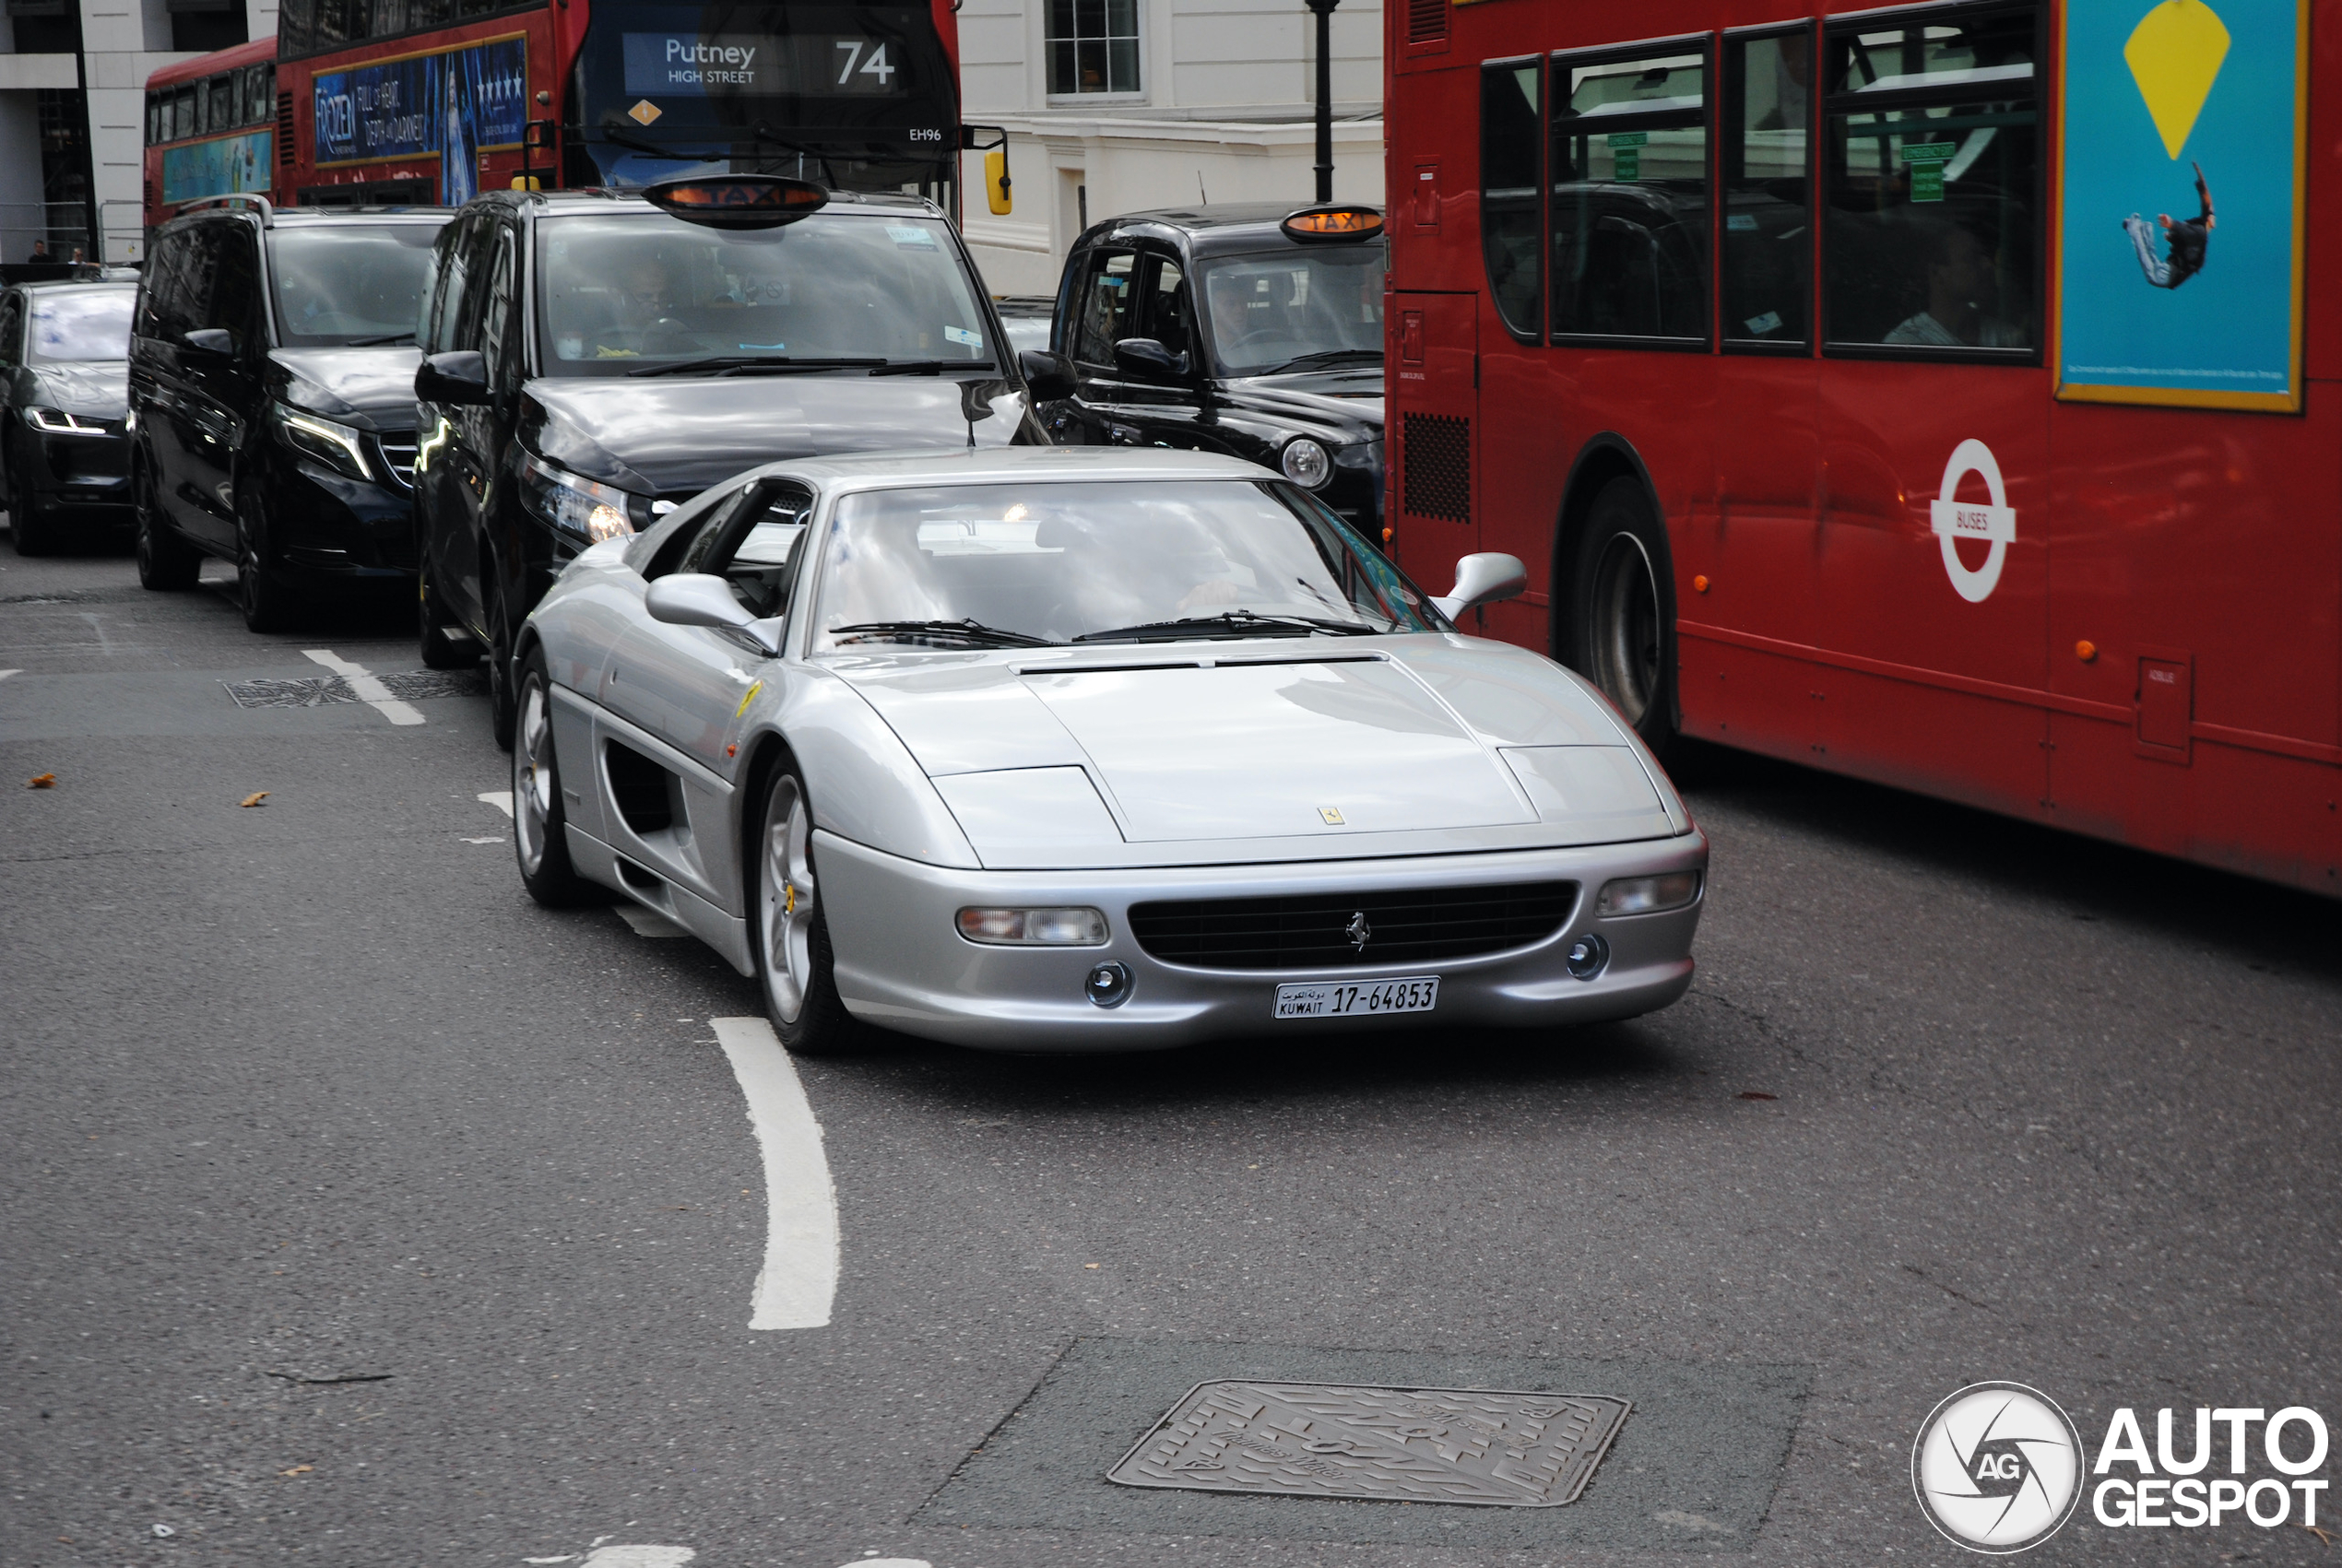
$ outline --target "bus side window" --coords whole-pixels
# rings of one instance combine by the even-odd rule
[[[353,7],[358,9],[362,23],[366,0],[314,0],[311,24],[312,48],[318,53],[338,48],[350,40],[347,12]]]
[[[2041,254],[2038,210],[2037,14],[2032,8],[1996,7],[1939,14],[1899,27],[1881,17],[1831,27],[1826,47],[1824,304],[1827,344],[1926,358],[1978,349],[2020,350],[2029,360],[2037,344]]]
[[[281,0],[278,17],[278,47],[280,58],[287,59],[298,58],[311,51],[313,18],[313,0]]]
[[[1808,126],[1813,96],[1810,29],[1759,37],[1727,37],[1724,44],[1723,82],[1721,332],[1726,342],[1801,348],[1807,344],[1813,232]]]
[[[1708,40],[1692,39],[1672,45],[1640,45],[1632,54],[1558,55],[1551,65],[1552,132],[1550,229],[1552,336],[1556,339],[1599,336],[1705,344],[1709,335],[1709,223],[1707,133]]]
[[[1517,336],[1533,341],[1541,333],[1539,168],[1542,136],[1539,90],[1540,62],[1484,64],[1481,73],[1481,223],[1484,262],[1492,298],[1508,327]]]

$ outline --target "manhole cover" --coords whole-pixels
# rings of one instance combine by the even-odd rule
[[[1198,1384],[1107,1475],[1127,1486],[1498,1506],[1548,1507],[1578,1498],[1629,1411],[1629,1401],[1608,1397],[1498,1391],[1217,1381]]]
[[[244,709],[305,707],[357,702],[358,699],[341,677],[330,677],[306,679],[257,678],[242,682],[222,682],[236,705]]]
[[[470,671],[443,672],[429,670],[384,674],[378,677],[392,697],[404,700],[420,700],[487,694],[487,684],[484,673]]]

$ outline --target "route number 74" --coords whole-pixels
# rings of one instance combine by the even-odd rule
[[[847,57],[835,85],[849,86],[858,63],[860,74],[875,76],[881,88],[887,86],[895,69],[887,60],[887,44],[881,41],[873,48],[865,41],[839,40],[833,46],[838,51],[845,52]],[[870,50],[867,59],[862,58],[865,49]]]

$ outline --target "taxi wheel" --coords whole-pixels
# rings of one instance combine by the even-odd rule
[[[136,529],[136,558],[140,585],[151,591],[180,591],[194,587],[201,568],[201,554],[173,533],[162,516],[148,466],[144,458],[133,455],[131,485]]]
[[[473,668],[479,661],[480,652],[476,642],[460,626],[445,619],[442,607],[443,600],[426,556],[421,561],[419,572],[419,639],[420,658],[426,667],[434,670],[460,670]]]
[[[1673,738],[1675,645],[1669,607],[1668,551],[1664,531],[1640,481],[1623,476],[1609,481],[1596,496],[1579,544],[1572,581],[1572,646],[1567,663],[1604,690],[1622,716],[1654,751],[1663,750]]]
[[[755,860],[757,924],[752,936],[757,967],[768,1015],[783,1045],[795,1055],[831,1055],[852,1051],[861,1043],[862,1030],[844,1006],[834,984],[832,950],[815,877],[810,843],[812,819],[803,782],[786,765],[774,776],[758,831]]]
[[[249,631],[264,633],[286,630],[291,619],[290,596],[268,538],[267,525],[257,497],[247,491],[238,496],[236,513],[238,598]]]
[[[512,761],[512,793],[516,859],[525,888],[538,904],[550,908],[570,907],[588,899],[592,890],[574,871],[566,842],[564,797],[562,794],[552,724],[550,681],[542,652],[533,649],[522,667]]]

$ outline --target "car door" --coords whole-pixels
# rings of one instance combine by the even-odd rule
[[[190,360],[199,352],[186,348],[186,335],[199,326],[199,313],[208,295],[216,224],[198,224],[164,237],[151,264],[154,275],[148,288],[148,308],[142,313],[137,375],[146,386],[141,423],[158,504],[173,526],[224,550],[227,546],[206,522],[208,513],[195,501],[193,469],[195,453],[206,438],[200,394],[191,376]]]
[[[1136,429],[1128,420],[1130,384],[1115,364],[1113,347],[1127,338],[1144,336],[1141,324],[1144,312],[1137,248],[1102,245],[1088,252],[1080,261],[1065,352],[1075,369],[1076,395],[1060,407],[1062,427],[1053,419],[1050,433],[1063,444],[1138,444]]]
[[[419,402],[416,499],[419,561],[448,619],[478,627],[476,550],[471,539],[468,514],[463,500],[463,454],[457,450],[455,410],[435,402]],[[418,348],[425,357],[452,349],[468,299],[468,243],[474,230],[475,218],[467,214],[448,224],[434,242],[434,282]]]
[[[21,291],[12,289],[0,296],[0,384],[5,384],[5,397],[0,399],[10,419],[8,442],[14,443],[22,410],[34,395],[23,365],[22,340],[26,304]],[[18,503],[7,487],[13,477],[13,466],[0,461],[0,492],[6,492],[6,504],[12,509]]]
[[[252,423],[262,413],[263,389],[260,370],[266,353],[257,230],[240,218],[214,229],[208,287],[197,317],[198,326],[226,333],[232,347],[228,354],[195,353],[185,360],[195,427],[200,436],[188,452],[188,477],[207,536],[231,545],[235,537],[239,460],[249,442],[266,435]]]
[[[522,345],[525,324],[519,320],[520,242],[517,228],[507,219],[482,218],[474,271],[478,312],[462,346],[481,353],[489,401],[453,411],[464,454],[463,500],[482,548],[476,552],[463,590],[477,606],[478,624],[494,647],[493,616],[507,616],[514,631],[542,591],[527,584],[529,572],[543,565],[544,544],[525,518],[509,484],[522,382],[526,379]]]
[[[775,662],[742,635],[719,629],[664,624],[642,615],[621,632],[603,670],[595,757],[610,802],[612,845],[686,890],[737,916],[744,910],[737,864],[724,850],[736,751],[750,699],[763,682],[780,678]],[[763,618],[779,614],[793,589],[799,543],[814,497],[797,480],[757,481],[716,509],[685,547],[662,551],[649,572],[704,572],[727,577],[742,604]]]

